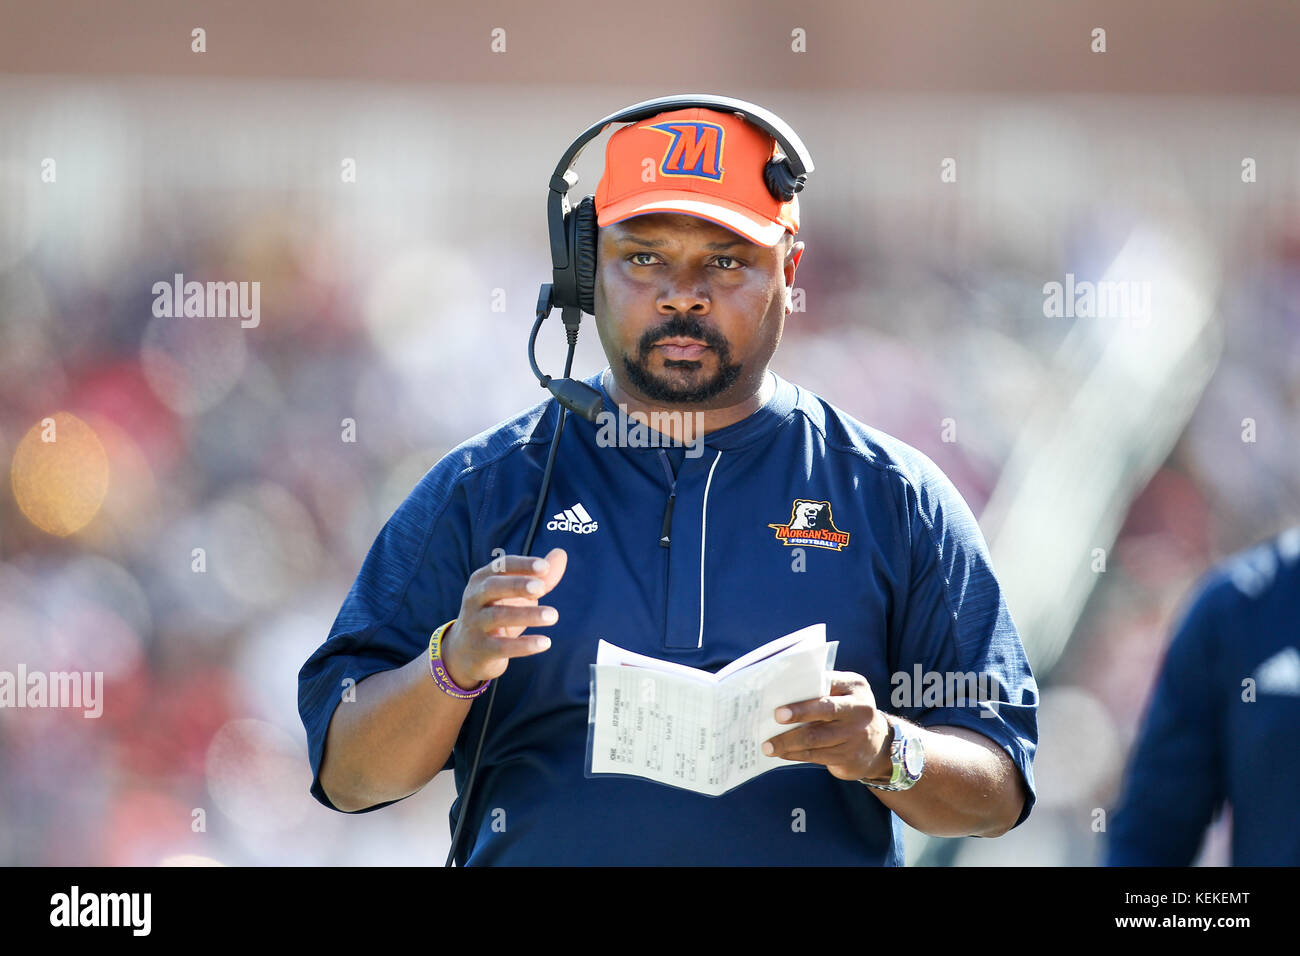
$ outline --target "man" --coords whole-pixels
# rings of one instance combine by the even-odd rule
[[[976,523],[960,495],[929,459],[770,372],[801,256],[797,198],[783,201],[765,188],[762,169],[777,149],[772,137],[735,115],[695,107],[633,123],[611,136],[595,204],[599,227],[594,317],[610,367],[591,377],[618,429],[570,415],[562,437],[544,522],[530,558],[520,554],[558,414],[554,402],[543,403],[459,446],[432,468],[380,533],[326,641],[300,674],[300,709],[307,729],[316,797],[336,810],[373,810],[417,791],[442,768],[453,767],[461,794],[484,717],[469,695],[497,681],[494,707],[471,803],[451,810],[469,815],[458,864],[902,864],[902,820],[931,834],[997,836],[1023,821],[1032,807],[1037,691]],[[782,634],[822,621],[839,649],[830,695],[779,709],[774,718],[795,728],[770,739],[770,753],[793,762],[715,798],[642,780],[584,774],[591,667],[601,638],[638,652],[712,671]],[[998,701],[907,700],[888,708],[891,675],[924,672],[993,674]],[[825,503],[824,521],[839,533],[788,535],[799,503]],[[629,419],[667,423],[665,442],[616,444]],[[704,125],[717,134],[683,146],[679,130]]]
[[[1109,865],[1190,866],[1195,860],[1207,827],[1226,803],[1232,807],[1231,850],[1233,865],[1300,865],[1300,760],[1296,740],[1300,732],[1300,528],[1232,557],[1205,577],[1169,646],[1131,760],[1125,794],[1111,824]]]

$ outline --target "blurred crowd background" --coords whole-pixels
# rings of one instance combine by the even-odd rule
[[[1293,59],[1300,19],[1294,4],[1180,4],[1134,12],[1118,4],[1026,14],[1018,5],[932,4],[905,14],[873,5],[820,5],[776,19],[760,5],[674,6],[648,25],[622,10],[600,25],[507,3],[470,15],[389,2],[364,14],[337,3],[265,14],[235,5],[212,11],[146,4],[115,22],[97,4],[5,5],[0,82],[0,545],[0,669],[103,671],[104,712],[0,709],[0,864],[440,864],[446,851],[450,774],[381,812],[345,817],[314,802],[296,696],[297,668],[323,639],[376,533],[423,473],[452,446],[542,398],[524,356],[538,283],[549,278],[544,186],[561,152],[586,125],[642,98],[711,91],[755,101],[782,116],[807,143],[817,166],[802,197],[804,310],[791,316],[773,367],[781,374],[933,457],[980,517],[1042,688],[1037,809],[1026,824],[999,840],[919,840],[909,833],[909,863],[1093,865],[1104,852],[1094,810],[1112,807],[1153,676],[1192,587],[1215,561],[1300,523],[1300,121]],[[154,282],[259,281],[260,320],[155,317]],[[1047,316],[1043,285],[1067,278],[1151,283],[1150,316]],[[582,155],[578,196],[595,191],[605,138]],[[605,363],[589,321],[574,366],[585,376]],[[1223,823],[1207,837],[1201,863],[1227,861]],[[563,361],[558,322],[544,334],[544,369]],[[1091,53],[1090,29],[1109,26],[1107,53]],[[207,53],[192,53],[191,28],[206,25]],[[807,29],[807,53],[790,51],[794,28]],[[506,52],[492,53],[492,27],[505,28]],[[46,418],[59,430],[55,444],[39,441]]]

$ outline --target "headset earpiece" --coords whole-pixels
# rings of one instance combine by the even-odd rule
[[[573,221],[571,253],[574,264],[578,305],[583,312],[594,316],[594,292],[597,255],[598,224],[593,195],[584,197],[570,215]]]
[[[802,191],[806,182],[806,176],[796,176],[785,156],[779,154],[766,164],[764,171],[765,184],[772,195],[783,202],[790,202],[796,193]]]

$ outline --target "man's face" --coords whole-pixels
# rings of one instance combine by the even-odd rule
[[[780,338],[788,305],[788,294],[804,244],[784,240],[773,247],[760,246],[723,227],[697,217],[673,213],[651,213],[599,229],[595,295],[595,317],[602,344],[620,385],[642,400],[663,405],[687,404],[708,408],[728,407],[756,394]]]

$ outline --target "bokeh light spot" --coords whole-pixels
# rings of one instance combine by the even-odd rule
[[[150,386],[161,401],[174,411],[183,415],[196,415],[214,406],[225,397],[243,373],[248,357],[244,330],[237,319],[179,317],[154,317],[146,330],[141,347],[141,367]]]
[[[285,730],[264,721],[253,719],[235,719],[221,727],[210,742],[206,758],[206,774],[208,789],[219,810],[238,825],[255,834],[267,834],[296,827],[309,807],[310,771],[305,752]]]
[[[60,412],[31,427],[16,448],[11,467],[11,482],[16,502],[26,518],[42,531],[62,537],[73,534],[91,521],[99,510],[108,490],[110,469],[105,449],[91,426],[70,413]]]

